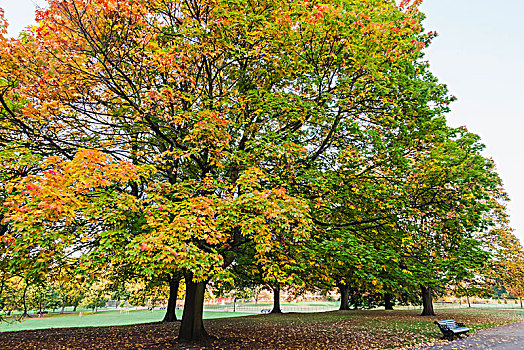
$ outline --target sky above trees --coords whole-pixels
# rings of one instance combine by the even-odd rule
[[[441,82],[448,84],[450,92],[459,99],[452,104],[448,119],[451,126],[466,125],[470,131],[479,134],[487,147],[485,154],[494,159],[511,199],[508,206],[512,225],[520,239],[524,241],[524,217],[518,214],[524,211],[524,184],[520,178],[524,168],[523,139],[520,134],[523,124],[523,113],[520,104],[520,83],[524,78],[524,68],[519,61],[524,55],[523,34],[519,27],[520,15],[524,9],[524,3],[516,0],[503,0],[494,5],[492,1],[482,0],[467,0],[459,2],[451,0],[425,0],[421,9],[427,16],[425,23],[426,31],[436,31],[439,35],[426,51],[432,70]],[[44,0],[0,0],[0,7],[4,8],[6,17],[10,23],[9,34],[14,37],[27,25],[34,22],[34,7],[46,5]]]
[[[451,105],[451,111],[448,115],[449,124],[453,126],[466,125],[470,131],[479,134],[487,147],[485,153],[494,159],[511,201],[508,205],[511,222],[517,236],[524,241],[524,231],[524,186],[522,175],[524,168],[523,138],[521,134],[524,123],[524,113],[520,102],[522,90],[521,83],[524,78],[524,68],[521,63],[521,59],[524,55],[524,38],[519,17],[524,10],[524,3],[514,0],[504,0],[496,3],[485,0],[467,0],[463,1],[443,0],[425,0],[421,9],[427,16],[425,23],[426,30],[436,30],[439,35],[426,51],[432,70],[442,83],[448,84],[449,91],[459,99]]]

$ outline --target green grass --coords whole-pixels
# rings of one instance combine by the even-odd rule
[[[340,302],[336,301],[330,302],[332,301],[319,301],[317,302],[281,302],[281,306],[307,306],[314,307],[321,306],[319,307],[334,306],[339,306]],[[238,301],[237,300],[236,305],[257,306],[273,306],[273,302],[259,302],[256,304],[253,302],[247,302],[243,303]],[[205,306],[216,305],[222,305],[233,306],[234,302],[228,302],[223,304],[209,304],[211,305],[206,304]]]
[[[316,302],[285,302],[281,303],[281,309],[285,312],[319,312],[335,310],[339,308],[339,302],[325,302],[320,301]],[[236,304],[227,302],[229,303],[204,305],[204,310],[217,311],[222,311],[226,310],[231,311],[236,308],[236,311],[249,313],[250,312],[256,314],[260,313],[262,309],[273,309],[273,303],[261,302],[256,304],[251,302],[247,303],[237,302]]]
[[[87,327],[117,326],[143,323],[158,322],[162,320],[165,314],[165,310],[155,310],[152,312],[148,310],[131,310],[128,314],[124,311],[112,310],[100,311],[94,314],[84,311],[81,317],[79,313],[69,314],[46,314],[39,318],[36,315],[21,322],[13,324],[0,323],[0,332],[54,328]],[[251,315],[250,313],[230,312],[222,312],[204,311],[204,318],[208,319],[237,317]],[[181,318],[181,311],[177,311],[177,317]]]
[[[153,312],[146,310],[131,310],[127,315],[125,311],[115,310],[101,310],[93,315],[90,311],[82,310],[82,316],[78,313],[71,313],[61,314],[55,313],[45,314],[40,318],[32,313],[32,317],[20,322],[13,324],[0,323],[0,332],[11,331],[43,329],[54,328],[87,327],[94,327],[127,325],[145,323],[158,322],[162,320],[165,314],[165,310],[154,310]],[[204,318],[208,319],[238,317],[256,314],[260,314],[260,309],[273,307],[273,303],[259,303],[255,307],[255,303],[246,303],[236,302],[236,308],[237,312],[232,312],[234,308],[233,303],[210,305],[205,305]],[[292,311],[296,311],[300,312],[305,311],[310,308],[314,311],[315,308],[333,307],[338,305],[338,302],[306,302],[292,303],[281,303],[282,308]],[[177,317],[181,318],[181,311],[177,311]],[[66,308],[66,312],[71,311],[70,308]],[[230,312],[223,312],[226,308]]]
[[[338,312],[323,312],[308,316],[301,314],[267,315],[259,320],[277,325],[292,325],[305,324],[313,322],[335,322],[346,319],[357,319],[359,325],[368,328],[387,329],[399,331],[406,331],[430,337],[439,337],[438,331],[433,324],[434,318],[404,317],[404,315],[416,315],[418,311],[397,308],[397,312],[391,313],[378,310]],[[157,322],[161,321],[165,314],[165,310],[130,310],[128,314],[124,311],[116,310],[101,310],[93,315],[90,311],[82,311],[82,317],[77,313],[60,314],[56,313],[47,314],[39,318],[35,315],[25,321],[13,324],[0,323],[0,332],[55,328],[113,326]],[[512,321],[524,319],[524,310],[517,308],[505,311],[497,310],[490,310],[488,305],[476,305],[472,308],[455,305],[450,305],[443,309],[435,308],[440,317],[456,317],[466,322],[472,330],[477,330],[490,327]],[[253,315],[253,312],[223,312],[224,305],[217,305],[217,310],[204,311],[204,319],[226,318]],[[284,305],[316,308],[314,307],[337,306],[338,302],[307,302],[303,303],[281,303]],[[271,308],[273,304],[259,303],[258,307]],[[237,311],[249,311],[242,310],[241,303],[237,303]],[[233,311],[233,304],[227,304],[228,310]],[[181,319],[181,311],[177,311],[177,316]],[[500,305],[490,305],[492,308]]]

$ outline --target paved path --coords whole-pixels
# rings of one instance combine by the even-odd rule
[[[463,339],[450,342],[444,345],[436,345],[424,348],[427,350],[446,350],[451,349],[455,350],[472,349],[509,350],[524,350],[524,321],[479,331],[467,337],[463,337]]]

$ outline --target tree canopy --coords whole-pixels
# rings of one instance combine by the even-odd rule
[[[423,32],[419,1],[387,1],[209,0],[49,0],[49,6],[37,12],[37,24],[14,40],[0,36],[0,199],[3,203],[0,250],[2,282],[13,270],[39,274],[66,262],[85,272],[104,267],[155,280],[166,280],[185,274],[186,296],[180,339],[193,340],[206,335],[202,322],[202,305],[208,281],[233,281],[234,274],[255,266],[257,281],[278,284],[295,280],[313,288],[341,288],[365,289],[385,294],[422,288],[427,293],[472,276],[489,255],[484,233],[499,223],[505,198],[492,161],[483,157],[478,135],[446,126],[445,115],[454,99],[430,72],[422,52],[436,34]]]

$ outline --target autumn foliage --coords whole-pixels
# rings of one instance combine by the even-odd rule
[[[492,162],[482,157],[480,139],[463,128],[448,128],[444,116],[453,98],[429,71],[422,52],[436,34],[423,32],[419,2],[403,1],[398,7],[391,1],[217,0],[179,1],[137,0],[49,0],[48,6],[37,12],[37,24],[14,39],[4,38],[6,22],[0,21],[0,117],[2,226],[0,252],[4,280],[16,269],[42,271],[67,263],[84,272],[105,269],[158,280],[185,275],[186,303],[179,337],[188,341],[207,336],[202,326],[202,306],[206,284],[235,284],[235,273],[247,262],[253,279],[261,283],[328,290],[338,287],[345,296],[366,291],[391,295],[417,290],[438,290],[476,273],[489,256],[484,232],[506,223],[502,205],[506,198]]]

